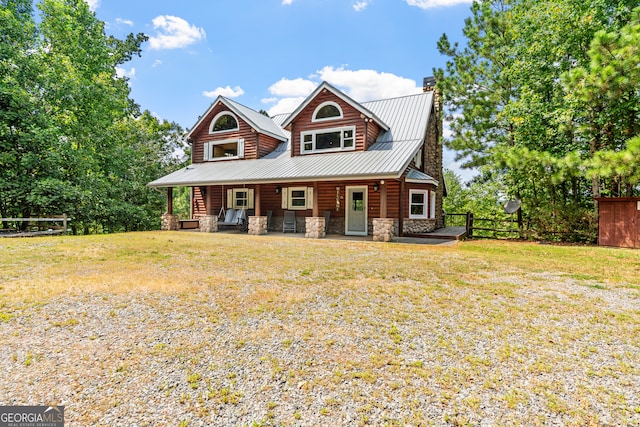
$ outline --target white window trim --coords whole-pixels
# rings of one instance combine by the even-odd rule
[[[301,132],[300,137],[300,154],[323,153],[333,152],[350,151],[355,151],[356,147],[356,126],[345,126],[347,127],[326,128],[310,131]],[[340,144],[340,148],[328,149],[315,149],[316,141],[316,134],[332,133],[330,132],[341,132]],[[344,148],[344,132],[349,130],[353,131],[353,145],[350,147]],[[305,144],[304,139],[305,135],[312,135],[312,144],[313,146],[311,150],[305,150],[304,146]]]
[[[237,188],[233,189],[227,189],[227,209],[254,209],[254,189],[250,188]],[[237,202],[238,201],[237,194],[240,192],[246,192],[247,196],[247,206],[239,206]]]
[[[430,192],[429,202],[430,208],[429,216],[432,220],[436,218],[436,192],[432,190]]]
[[[209,134],[218,134],[228,132],[238,131],[239,129],[239,123],[238,119],[234,114],[229,111],[222,111],[216,115],[212,120],[210,123],[209,130]],[[234,118],[236,122],[237,126],[235,128],[217,131],[213,130],[215,124],[218,119],[224,115],[228,115]]]
[[[314,199],[313,187],[290,187],[288,188],[282,188],[282,209],[293,210],[304,210],[313,209],[313,197]],[[304,191],[305,195],[305,206],[293,206],[292,201],[292,193],[295,191]]]
[[[331,101],[327,101],[322,103],[314,110],[314,112],[312,116],[312,122],[322,122],[326,121],[342,119],[343,117],[343,113],[342,108],[336,103]],[[322,108],[328,105],[332,105],[336,107],[340,113],[340,115],[339,116],[323,118],[316,118],[317,115],[321,108]]]
[[[409,219],[428,219],[429,209],[429,205],[428,200],[429,191],[427,190],[411,189],[409,192]],[[421,215],[412,214],[412,206],[417,204],[412,203],[412,196],[415,194],[422,194],[424,197],[424,201],[422,205],[423,207],[423,214]]]
[[[218,141],[212,141],[204,143],[204,154],[203,159],[206,161],[217,161],[234,160],[244,158],[244,138],[239,138],[237,139],[230,139]],[[230,144],[235,142],[237,145],[237,155],[228,157],[220,157],[214,158],[213,156],[214,146],[221,145]]]

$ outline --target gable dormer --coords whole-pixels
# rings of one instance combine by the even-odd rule
[[[388,126],[373,113],[325,81],[283,122],[283,127],[291,132],[291,143],[292,156],[351,151],[365,151],[376,139],[380,132],[388,130]]]
[[[192,128],[186,137],[192,144],[192,163],[247,159],[257,159],[273,151],[282,142],[287,140],[285,133],[270,118],[225,97],[219,96],[211,105],[207,111]]]

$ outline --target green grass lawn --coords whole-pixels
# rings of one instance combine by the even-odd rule
[[[0,344],[10,349],[0,366],[9,366],[12,380],[22,379],[18,389],[0,388],[0,403],[45,404],[31,399],[54,400],[67,404],[70,425],[100,424],[105,416],[119,413],[128,399],[149,405],[176,404],[174,425],[198,425],[198,420],[220,421],[224,415],[243,425],[287,425],[342,424],[407,425],[640,425],[640,251],[607,248],[480,240],[463,242],[453,246],[438,246],[201,233],[150,232],[111,235],[0,240],[0,324],[3,334]],[[43,392],[38,381],[57,359],[26,338],[43,321],[50,332],[80,343],[79,361],[87,357],[85,375],[109,390],[116,381],[124,394],[96,392],[78,377],[80,392],[63,386]],[[115,347],[132,345],[126,330],[149,328],[134,354],[121,356],[109,366],[106,355],[91,356],[106,361],[100,370],[87,359],[101,338]],[[170,365],[179,379],[175,384],[143,375],[148,366]],[[53,382],[71,381],[79,367],[57,361]],[[145,397],[121,384],[124,378],[146,387]],[[225,336],[208,337],[215,350],[199,339],[221,329]],[[257,371],[267,377],[254,396]],[[175,319],[175,323],[156,321],[154,316]],[[129,305],[139,307],[143,315],[130,313]],[[103,313],[102,323],[92,323],[97,312]]]

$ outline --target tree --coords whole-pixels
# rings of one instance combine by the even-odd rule
[[[609,31],[602,30],[596,33],[588,53],[590,60],[587,66],[575,68],[564,75],[568,93],[578,108],[575,122],[585,124],[580,129],[579,137],[589,142],[589,152],[591,159],[586,168],[593,180],[593,195],[633,195],[633,189],[638,183],[638,170],[640,166],[640,158],[638,154],[638,136],[640,132],[640,40],[640,7],[633,12],[631,21],[619,30]]]
[[[439,41],[440,52],[450,57],[446,70],[438,70],[439,84],[445,96],[445,107],[449,109],[453,136],[448,145],[459,152],[459,157],[467,159],[467,166],[485,165],[492,178],[502,180],[509,196],[520,199],[534,229],[542,236],[561,236],[566,239],[587,240],[593,237],[592,186],[585,177],[585,160],[593,156],[594,132],[584,132],[584,128],[601,129],[600,135],[609,134],[605,124],[621,123],[619,114],[617,121],[603,118],[614,113],[602,105],[594,105],[574,96],[563,77],[575,69],[587,68],[591,62],[590,45],[598,31],[616,32],[628,22],[631,16],[630,9],[637,1],[618,2],[613,0],[499,1],[483,0],[472,5],[473,17],[466,21],[464,32],[468,42],[464,49],[451,48],[445,36]]]
[[[130,34],[123,40],[105,35],[103,22],[99,21],[84,0],[43,0],[37,3],[40,14],[39,20],[34,19],[33,1],[24,0],[0,0],[0,67],[2,83],[0,87],[0,216],[39,216],[67,213],[73,217],[72,226],[75,232],[112,231],[154,228],[163,209],[164,197],[144,185],[157,176],[173,170],[181,160],[172,155],[181,148],[181,128],[175,124],[160,121],[147,112],[140,114],[138,107],[130,97],[127,79],[116,76],[116,67],[142,53],[141,46],[148,38],[143,34]]]

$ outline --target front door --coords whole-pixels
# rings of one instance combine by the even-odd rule
[[[358,235],[365,236],[368,234],[367,221],[367,186],[359,186],[357,187],[346,187],[347,204],[346,209],[345,234],[348,235]]]

